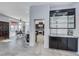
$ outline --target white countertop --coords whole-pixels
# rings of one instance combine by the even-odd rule
[[[48,36],[59,37],[67,37],[74,38],[78,38],[79,36],[74,36],[62,35],[50,35]]]

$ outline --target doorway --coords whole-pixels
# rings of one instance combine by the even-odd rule
[[[43,39],[44,35],[44,20],[42,19],[35,19],[35,43],[38,45],[42,45],[43,47],[44,43],[44,37]]]

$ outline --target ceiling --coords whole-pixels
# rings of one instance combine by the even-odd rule
[[[17,19],[21,19],[20,18],[23,20],[28,22],[29,20],[29,12],[30,6],[43,5],[47,5],[47,4],[52,6],[65,5],[71,4],[73,2],[58,2],[60,3],[56,2],[0,2],[0,13],[2,13],[9,16],[13,17]]]

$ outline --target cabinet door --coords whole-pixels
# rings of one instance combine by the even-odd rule
[[[57,49],[62,49],[62,38],[58,37],[57,38]]]
[[[9,38],[9,24],[10,23],[6,22],[4,28],[5,30],[6,28],[5,33],[5,38]]]
[[[77,51],[77,47],[78,43],[77,44],[78,40],[77,38],[68,38],[68,49],[72,51]]]
[[[1,32],[2,34],[1,29],[2,27],[0,22],[0,38],[1,36]]]
[[[67,49],[67,43],[68,39],[66,38],[60,37],[57,43],[59,43],[57,45],[58,49]]]
[[[67,49],[68,45],[68,39],[66,38],[62,38],[62,43],[61,41],[62,45],[61,44],[62,48],[63,49]]]
[[[2,27],[2,22],[0,22],[0,39],[2,36],[2,32],[3,28],[2,30],[3,25]]]
[[[55,37],[49,37],[49,48],[57,48],[57,40],[59,40]]]

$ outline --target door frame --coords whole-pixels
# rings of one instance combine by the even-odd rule
[[[36,31],[35,26],[35,22],[37,21],[41,21],[42,20],[42,21],[45,26],[44,22],[44,19],[39,19],[34,19],[34,27],[35,31],[34,32]],[[34,34],[35,36],[35,41],[36,39],[36,34]],[[44,30],[45,28],[45,27],[44,25]],[[43,39],[44,41],[44,38]],[[36,45],[36,42],[35,43]],[[43,43],[43,45],[44,45],[44,44]]]

